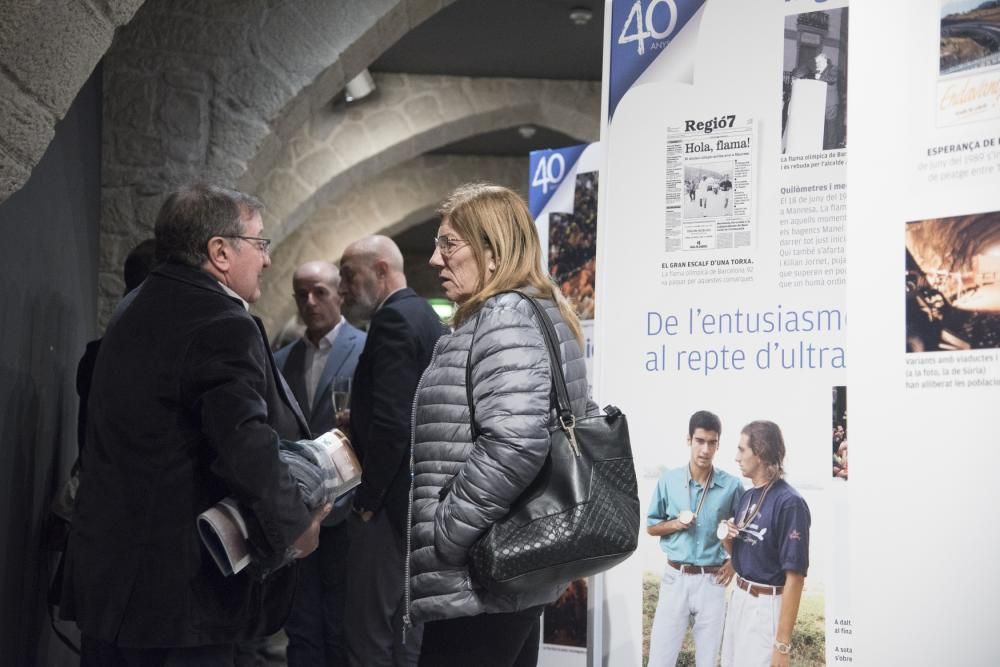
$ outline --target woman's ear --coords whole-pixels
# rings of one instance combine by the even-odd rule
[[[491,248],[486,248],[484,252],[484,257],[486,260],[487,265],[487,269],[490,273],[495,272],[496,266],[492,250]]]

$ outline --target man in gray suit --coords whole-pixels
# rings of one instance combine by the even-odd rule
[[[354,327],[341,316],[340,277],[337,267],[330,262],[314,261],[301,265],[293,276],[293,293],[299,314],[306,327],[303,337],[275,353],[275,361],[286,378],[308,421],[313,434],[319,435],[336,427],[338,418],[333,404],[333,390],[337,380],[351,380],[367,335]],[[301,562],[298,590],[285,628],[289,638],[288,667],[346,665],[343,632],[344,595],[348,533],[343,520],[350,511],[351,497],[340,499],[320,531],[319,546],[315,553]]]

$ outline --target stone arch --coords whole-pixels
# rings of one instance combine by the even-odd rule
[[[148,0],[117,37],[105,60],[105,91],[99,317],[105,323],[121,288],[120,265],[128,249],[150,232],[164,193],[181,183],[199,178],[253,190],[257,172],[247,170],[252,159],[266,165],[266,155],[280,154],[286,141],[301,123],[330,100],[353,77],[409,30],[455,0],[211,0]]]
[[[279,241],[296,231],[319,208],[385,170],[453,142],[488,131],[527,123],[540,124],[585,141],[597,140],[599,132],[600,83],[594,82],[383,74],[376,77],[379,97],[357,106],[318,110],[287,143],[285,151],[271,162],[270,173],[256,191],[269,206],[265,221],[270,233]]]
[[[39,2],[35,0],[8,0],[3,7],[3,17],[0,21],[0,203],[24,185],[53,138],[55,124],[63,117],[79,91],[111,44],[117,28],[129,22],[144,0],[64,0],[57,2]]]
[[[367,235],[377,233],[392,235],[429,219],[440,202],[452,189],[472,178],[498,183],[524,193],[528,170],[527,159],[518,157],[490,157],[443,155],[422,155],[386,171],[333,201],[328,201],[317,207],[308,219],[286,238],[274,253],[271,267],[266,273],[261,297],[253,309],[264,321],[268,331],[274,334],[296,313],[291,297],[291,277],[295,269],[304,262],[316,259],[337,260],[350,242]]]

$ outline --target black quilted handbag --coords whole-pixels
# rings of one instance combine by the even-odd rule
[[[550,452],[538,476],[513,504],[508,514],[494,525],[471,547],[469,554],[470,571],[475,582],[493,593],[516,593],[586,577],[608,569],[626,559],[637,547],[640,518],[637,484],[626,417],[616,407],[608,406],[601,415],[574,418],[562,369],[557,335],[549,316],[533,298],[522,293],[534,309],[548,349],[558,424],[550,432]],[[466,365],[466,389],[474,442],[479,436],[471,391],[471,356]]]

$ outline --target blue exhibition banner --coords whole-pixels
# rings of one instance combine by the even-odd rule
[[[611,9],[611,23],[610,66],[608,96],[608,119],[612,116],[618,104],[627,91],[684,27],[704,4],[706,0],[614,0]]]
[[[589,144],[584,144],[562,148],[531,151],[529,158],[529,208],[533,217],[537,218],[564,178],[571,172],[574,165]]]

